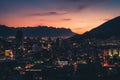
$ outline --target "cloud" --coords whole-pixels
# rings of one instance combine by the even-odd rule
[[[25,15],[27,16],[46,16],[59,15],[63,15],[67,13],[65,13],[53,12],[47,12],[43,13],[35,13]]]
[[[105,18],[101,20],[106,21],[110,20],[110,18],[109,18]]]
[[[44,19],[43,19],[39,19],[39,21],[49,21]]]
[[[59,0],[59,1],[72,2],[98,2],[101,1],[99,2],[109,1],[107,0]]]
[[[80,0],[60,0],[63,1],[69,2],[73,2],[82,1]]]
[[[81,30],[86,28],[72,28],[75,30]]]
[[[92,6],[99,6],[97,5],[108,1],[110,0],[56,0],[59,2],[64,4],[65,6],[60,7],[59,9],[64,11],[71,12],[78,12],[83,10]]]
[[[78,6],[77,6],[76,10],[79,11],[83,10],[89,7],[88,5],[80,5]]]
[[[64,11],[67,13],[72,12],[78,12],[83,10],[89,7],[88,5],[76,5],[78,6],[70,7],[62,7],[58,8],[59,10]]]
[[[51,22],[60,21],[71,21],[73,19],[68,18],[65,18],[61,19],[54,19],[56,20],[52,19],[47,20],[49,19],[45,20],[47,19],[40,19],[37,21],[42,21],[43,22],[47,21]]]
[[[61,20],[65,21],[71,21],[73,19],[67,18]]]

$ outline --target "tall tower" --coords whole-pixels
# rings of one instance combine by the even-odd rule
[[[18,30],[16,34],[16,55],[20,57],[23,57],[24,52],[23,49],[24,48],[23,43],[23,32],[20,30]]]
[[[16,45],[17,48],[21,46],[22,48],[23,46],[23,32],[20,30],[18,30],[16,34],[16,39],[17,47]]]

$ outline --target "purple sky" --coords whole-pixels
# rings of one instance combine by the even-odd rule
[[[33,26],[44,25],[58,27],[64,27],[72,29],[75,32],[81,34],[85,32],[86,31],[88,31],[93,28],[98,26],[104,22],[110,19],[115,17],[120,16],[120,0],[0,0],[0,24],[9,26],[14,27]]]

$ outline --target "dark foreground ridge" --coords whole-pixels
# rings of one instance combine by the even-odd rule
[[[70,38],[70,39],[74,41],[76,40],[80,41],[78,40],[90,38],[102,39],[115,38],[120,38],[120,16],[119,16],[115,18],[110,20],[95,28],[89,31],[84,33],[83,35],[76,35]]]

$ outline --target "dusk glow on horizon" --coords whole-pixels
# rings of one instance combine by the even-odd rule
[[[120,16],[120,0],[1,0],[0,3],[0,24],[2,25],[6,25],[12,27],[19,27],[36,26],[40,25],[43,26],[47,26],[60,27],[69,28],[74,32],[80,34],[81,34],[94,28],[111,19],[115,17]]]

